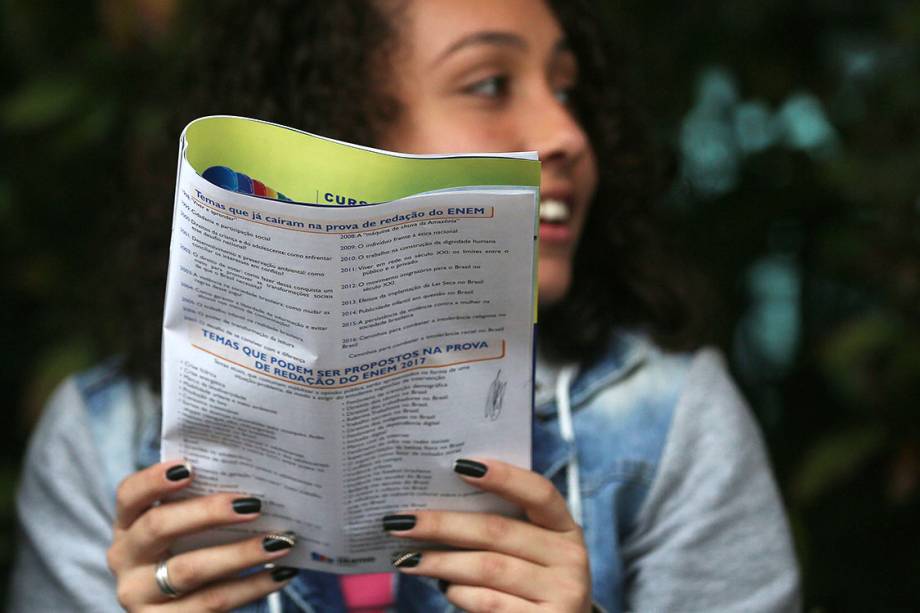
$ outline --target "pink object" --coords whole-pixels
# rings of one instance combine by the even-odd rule
[[[349,612],[372,613],[385,613],[388,608],[393,606],[393,573],[380,573],[378,574],[344,575],[339,577],[341,588],[344,596],[346,607]]]

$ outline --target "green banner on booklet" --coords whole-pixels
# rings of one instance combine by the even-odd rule
[[[533,159],[453,156],[440,158],[401,156],[353,146],[274,124],[236,117],[217,116],[198,119],[186,127],[187,161],[200,174],[210,166],[226,166],[253,177],[283,192],[295,201],[324,204],[357,204],[389,201],[428,191],[470,186],[540,186],[540,163]]]

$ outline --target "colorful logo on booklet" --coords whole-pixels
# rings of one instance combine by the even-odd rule
[[[334,563],[335,560],[331,557],[318,553],[312,550],[310,554],[313,561],[330,563]]]
[[[251,178],[247,175],[235,171],[228,167],[222,166],[211,166],[202,173],[202,177],[213,184],[230,191],[269,198],[284,201],[291,202],[292,200],[283,194],[257,180]]]

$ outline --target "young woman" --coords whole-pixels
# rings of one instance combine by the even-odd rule
[[[717,354],[710,350],[686,351],[689,323],[682,291],[656,246],[646,207],[653,187],[648,157],[594,19],[582,3],[533,0],[398,0],[321,2],[277,1],[221,6],[203,22],[205,62],[195,72],[202,110],[254,116],[320,133],[399,151],[419,153],[536,150],[542,159],[539,282],[541,317],[532,472],[482,457],[459,462],[456,477],[513,501],[524,510],[526,521],[481,514],[393,509],[382,528],[405,540],[406,554],[396,560],[397,579],[376,603],[360,602],[375,581],[359,583],[282,566],[291,539],[276,534],[170,556],[170,544],[177,536],[258,518],[260,500],[220,494],[160,505],[156,502],[195,479],[187,466],[156,462],[158,406],[150,384],[158,374],[109,365],[67,381],[53,398],[31,445],[19,500],[23,537],[13,587],[13,609],[171,611],[271,607],[288,611],[332,611],[371,605],[407,611],[442,611],[454,606],[471,611],[778,611],[798,608],[798,576],[785,518],[756,426]],[[159,328],[160,293],[145,301],[152,331]],[[158,364],[157,350],[141,347],[127,364]],[[445,550],[418,552],[412,548],[416,539],[442,543]],[[271,561],[273,569],[239,575]],[[169,233],[158,227],[161,252]]]

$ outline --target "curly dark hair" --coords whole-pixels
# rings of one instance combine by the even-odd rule
[[[603,352],[612,330],[625,326],[644,329],[665,349],[689,349],[698,345],[701,338],[690,274],[677,268],[653,220],[653,203],[664,183],[659,163],[635,105],[626,94],[625,61],[588,0],[550,1],[581,67],[579,83],[574,94],[574,109],[591,138],[600,171],[599,186],[575,260],[572,288],[561,304],[540,313],[540,344],[550,356],[587,362]],[[198,33],[181,78],[184,103],[176,114],[171,140],[192,117],[210,114],[230,114],[254,117],[352,142],[374,145],[383,128],[400,112],[400,103],[386,90],[385,79],[398,38],[398,21],[406,0],[239,0],[221,3],[216,13],[194,5],[185,17]],[[142,206],[135,206],[135,225],[117,260],[129,268],[123,278],[133,280],[119,300],[134,324],[127,349],[129,370],[155,384],[159,381],[161,324],[173,177],[163,174],[174,169],[175,141],[167,147],[150,147],[132,172]]]

